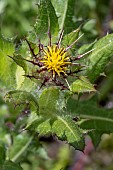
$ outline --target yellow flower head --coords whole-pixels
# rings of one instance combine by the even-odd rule
[[[71,63],[70,61],[69,63],[69,57],[65,49],[64,48],[60,48],[56,45],[52,46],[48,46],[46,51],[45,49],[44,52],[43,60],[40,61],[44,63],[44,67],[47,68],[48,72],[52,71],[53,76],[55,76],[57,74],[60,76],[61,73],[64,73],[66,76],[66,70],[68,70],[68,65],[72,64]]]

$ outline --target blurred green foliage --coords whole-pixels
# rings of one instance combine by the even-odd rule
[[[33,25],[35,22],[37,14],[37,9],[36,0],[28,0],[30,1],[24,0],[23,1],[17,0],[1,0],[0,3],[0,26],[1,32],[4,36],[9,37],[13,37],[17,36],[18,39],[24,37],[26,32],[31,30]]]

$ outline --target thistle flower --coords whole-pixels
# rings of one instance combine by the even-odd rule
[[[68,66],[72,63],[70,62],[69,61],[70,57],[67,54],[67,53],[64,48],[60,48],[56,45],[54,46],[48,46],[46,51],[45,49],[44,52],[43,60],[40,61],[43,63],[44,63],[44,67],[48,69],[47,70],[48,72],[52,72],[53,77],[55,77],[55,76],[57,73],[59,77],[62,72],[65,76],[66,74],[66,70],[68,70]]]
[[[45,46],[39,42],[38,47],[39,45],[39,52],[38,54],[34,54],[34,51],[32,47],[31,46],[30,42],[26,39],[26,43],[27,42],[33,58],[33,60],[25,60],[27,61],[32,63],[32,64],[37,66],[37,68],[36,72],[31,73],[31,75],[26,75],[26,77],[32,78],[39,79],[42,81],[41,86],[40,88],[45,85],[50,84],[57,86],[59,86],[63,89],[67,88],[68,90],[69,88],[69,84],[67,80],[67,77],[70,76],[76,76],[76,72],[77,74],[80,70],[81,72],[82,65],[78,70],[72,71],[71,69],[72,65],[79,65],[80,67],[80,64],[75,62],[75,61],[80,59],[81,58],[85,55],[91,52],[93,50],[91,50],[84,54],[72,58],[70,52],[69,54],[69,49],[71,49],[76,42],[83,36],[83,34],[69,46],[67,48],[61,47],[61,41],[63,37],[63,30],[62,30],[59,37],[58,42],[57,41],[56,45],[52,45],[51,40],[51,36],[50,32],[48,33],[50,41],[48,46],[47,47],[43,47]]]

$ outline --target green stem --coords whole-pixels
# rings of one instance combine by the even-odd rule
[[[32,136],[28,141],[21,149],[11,160],[14,162],[23,154],[31,142],[33,138]]]

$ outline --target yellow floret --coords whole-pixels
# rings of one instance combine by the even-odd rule
[[[53,75],[54,77],[56,73],[60,76],[60,73],[64,73],[66,76],[66,70],[68,70],[68,64],[69,66],[71,62],[69,62],[69,56],[68,58],[67,53],[64,48],[58,48],[56,45],[51,47],[49,46],[46,48],[49,50],[44,50],[45,55],[43,56],[43,60],[40,61],[43,62],[45,67],[47,68],[48,72],[52,71]]]

